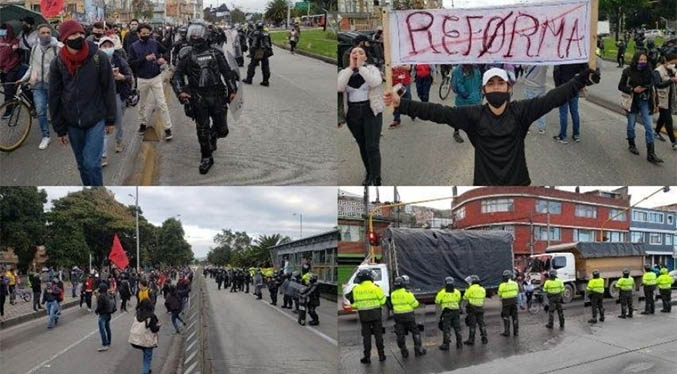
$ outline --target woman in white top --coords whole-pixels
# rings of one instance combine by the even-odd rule
[[[384,106],[381,91],[382,77],[380,72],[376,66],[367,64],[368,57],[365,50],[360,47],[354,47],[350,53],[350,65],[338,73],[338,91],[344,93],[344,99],[347,103],[346,122],[359,147],[362,160],[366,171],[366,175],[362,185],[381,185],[381,160],[379,144],[382,127],[382,114]]]

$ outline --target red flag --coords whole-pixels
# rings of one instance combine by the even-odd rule
[[[42,14],[45,18],[49,18],[57,16],[60,14],[64,7],[64,0],[40,0],[40,9]]]
[[[115,234],[111,251],[109,255],[109,259],[120,269],[123,269],[127,267],[129,263],[129,260],[118,238],[117,234]]]

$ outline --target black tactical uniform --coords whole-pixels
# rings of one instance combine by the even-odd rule
[[[257,29],[251,35],[250,44],[249,48],[251,56],[250,64],[248,65],[247,76],[245,80],[242,81],[250,85],[255,74],[255,70],[260,61],[262,70],[263,80],[260,85],[269,86],[270,70],[268,58],[273,55],[272,44],[270,36],[268,32],[264,30],[263,23],[258,23],[256,27]]]
[[[171,54],[171,62],[173,66],[177,66],[179,59],[179,54],[182,48],[187,47],[189,44],[186,36],[187,34],[187,29],[184,25],[184,27],[179,28],[180,39],[172,45]]]
[[[200,174],[206,174],[213,163],[212,153],[217,147],[217,138],[224,138],[228,135],[227,116],[227,104],[231,95],[237,93],[237,73],[232,70],[223,54],[220,50],[210,47],[207,40],[205,24],[196,23],[189,26],[187,33],[191,47],[180,59],[172,80],[173,87],[176,94],[186,93],[191,96],[183,104],[189,104],[192,109],[192,117],[196,123],[198,140],[200,145],[202,159],[199,168]],[[188,83],[184,82],[187,77]]]

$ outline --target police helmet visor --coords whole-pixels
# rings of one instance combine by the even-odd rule
[[[188,27],[186,35],[189,39],[194,38],[205,38],[205,37],[207,33],[207,29],[204,25],[200,24],[192,24]]]

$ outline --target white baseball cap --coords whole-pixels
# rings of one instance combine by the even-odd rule
[[[502,79],[507,82],[509,82],[508,76],[506,71],[502,69],[498,68],[492,68],[488,70],[483,74],[482,85],[483,86],[485,86],[491,78],[496,76],[501,78]]]
[[[98,45],[101,46],[104,42],[108,42],[112,43],[115,48],[115,42],[112,37],[107,36],[103,36],[99,41]]]

